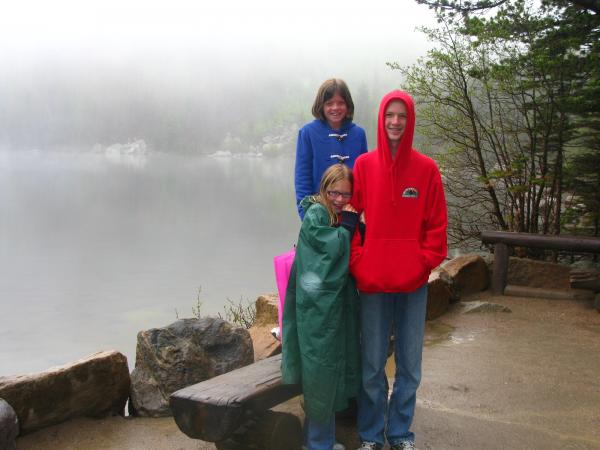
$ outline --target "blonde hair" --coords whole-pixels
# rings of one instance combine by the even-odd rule
[[[312,197],[314,200],[324,206],[328,213],[330,220],[330,225],[333,226],[338,224],[338,215],[334,210],[331,203],[328,199],[327,192],[333,184],[343,180],[348,180],[352,186],[353,184],[353,174],[351,169],[342,163],[336,163],[328,168],[323,174],[320,184],[319,193]]]

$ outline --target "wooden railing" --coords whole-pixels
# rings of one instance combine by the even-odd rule
[[[540,235],[525,233],[506,232],[494,231],[484,231],[481,235],[481,239],[484,244],[494,244],[494,260],[492,280],[492,291],[494,295],[503,295],[507,280],[508,266],[509,247],[523,247],[579,253],[600,253],[600,238],[559,235]]]

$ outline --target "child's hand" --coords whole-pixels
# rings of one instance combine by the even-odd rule
[[[351,204],[348,203],[342,207],[342,211],[346,211],[354,213],[358,213],[358,211],[354,208],[353,208]]]
[[[359,221],[366,225],[365,216],[364,210],[360,215],[359,220]]]

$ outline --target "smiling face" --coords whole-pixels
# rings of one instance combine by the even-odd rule
[[[339,129],[347,116],[348,108],[346,103],[340,94],[336,93],[328,100],[324,102],[323,107],[323,113],[327,122],[332,129]]]
[[[390,147],[393,153],[396,151],[403,135],[407,122],[407,108],[404,102],[399,100],[395,100],[390,102],[386,108],[384,118],[384,124]]]
[[[332,208],[336,213],[340,213],[343,207],[348,204],[352,196],[352,185],[350,181],[346,179],[342,179],[330,185],[327,190],[327,201],[331,204]]]

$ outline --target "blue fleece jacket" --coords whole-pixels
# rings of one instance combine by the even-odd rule
[[[360,127],[349,121],[345,122],[339,130],[332,129],[324,120],[314,120],[303,127],[299,130],[296,153],[295,174],[295,182],[296,200],[299,216],[303,218],[304,212],[300,205],[301,200],[308,195],[312,195],[318,192],[321,178],[325,170],[333,164],[343,161],[348,167],[352,168],[357,157],[368,150],[365,131]]]

